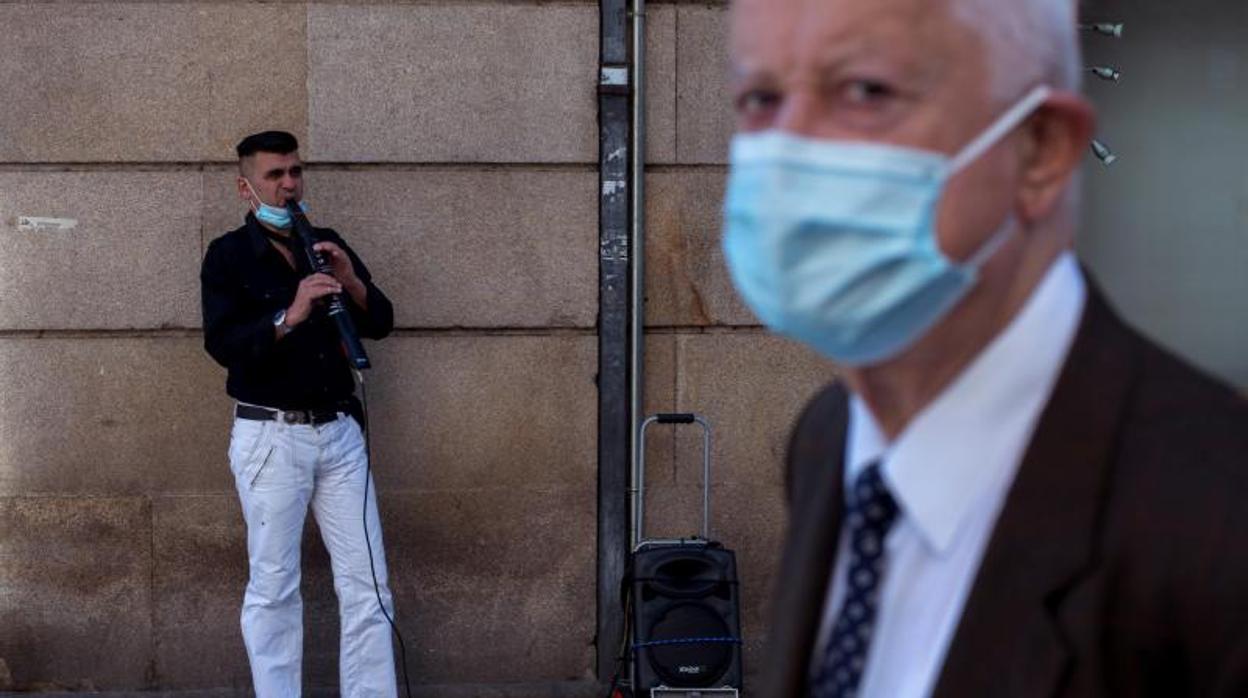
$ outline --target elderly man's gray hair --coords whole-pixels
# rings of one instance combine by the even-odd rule
[[[1003,102],[1018,99],[1030,85],[1043,81],[1059,89],[1078,91],[1082,82],[1082,58],[1078,39],[1077,0],[949,0],[957,18],[980,32],[987,45],[992,94]]]

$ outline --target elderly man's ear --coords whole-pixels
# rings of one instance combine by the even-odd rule
[[[1056,93],[1037,112],[1027,124],[1023,156],[1023,170],[1019,195],[1019,212],[1025,220],[1033,222],[1048,219],[1064,199],[1063,195],[1072,177],[1086,156],[1096,125],[1095,109],[1081,96],[1073,93]]]

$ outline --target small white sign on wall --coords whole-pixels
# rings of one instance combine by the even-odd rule
[[[19,230],[28,231],[66,231],[71,230],[77,226],[78,222],[76,219],[68,218],[62,218],[27,216],[19,216],[17,219],[17,226]]]

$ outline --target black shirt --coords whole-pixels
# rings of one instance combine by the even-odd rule
[[[227,393],[239,401],[286,410],[333,409],[352,399],[354,382],[334,324],[320,308],[279,341],[276,337],[275,315],[291,305],[304,272],[293,269],[265,236],[265,231],[250,213],[244,225],[210,243],[201,270],[202,303],[206,351],[228,371]],[[317,240],[334,242],[349,255],[356,273],[367,289],[367,312],[358,308],[347,293],[342,294],[361,337],[381,340],[393,329],[393,306],[374,284],[364,264],[334,230],[315,228]]]

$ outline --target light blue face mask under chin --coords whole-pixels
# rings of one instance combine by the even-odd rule
[[[938,247],[936,212],[949,178],[981,156],[1045,102],[1052,91],[1037,87],[959,154],[954,156],[875,143],[815,140],[777,131],[735,136],[725,207],[724,253],[733,282],[750,309],[773,331],[803,342],[833,360],[848,366],[874,365],[900,354],[941,320],[977,283],[979,269],[1016,230],[1012,216],[967,262],[949,260]]]
[[[258,221],[280,230],[285,230],[291,228],[293,223],[290,213],[285,207],[272,206],[263,202],[249,180],[243,178],[259,205],[253,205],[253,210]],[[298,205],[301,211],[305,212],[309,210],[307,204],[301,200]]]

